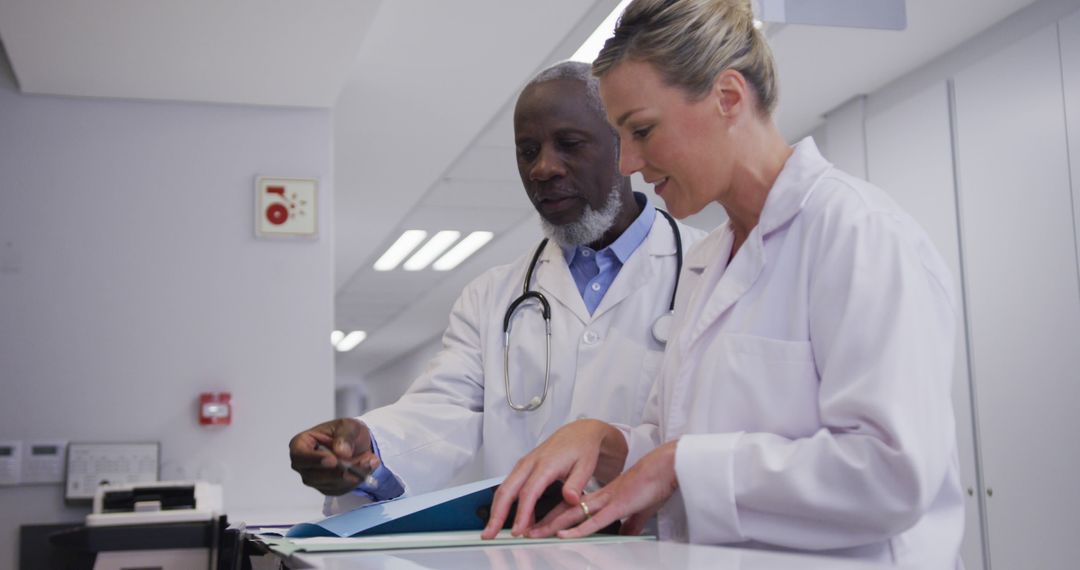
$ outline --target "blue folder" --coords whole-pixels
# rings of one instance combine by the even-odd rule
[[[286,536],[292,538],[321,537],[348,537],[402,533],[472,530],[481,530],[485,525],[496,488],[503,481],[502,476],[430,493],[374,503],[317,522],[297,524],[287,531]]]

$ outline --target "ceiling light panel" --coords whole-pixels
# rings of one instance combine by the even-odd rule
[[[434,262],[432,268],[437,271],[447,271],[456,267],[462,262],[486,244],[493,238],[494,234],[489,231],[474,231],[448,251],[444,255]]]
[[[407,271],[418,271],[424,269],[452,245],[460,236],[460,232],[453,230],[444,230],[437,233],[403,264],[403,268]]]
[[[390,271],[397,267],[427,236],[427,232],[422,230],[406,230],[375,263],[373,267],[376,271]]]
[[[335,347],[338,352],[349,352],[366,339],[367,333],[361,330],[362,331],[351,331],[338,342]]]

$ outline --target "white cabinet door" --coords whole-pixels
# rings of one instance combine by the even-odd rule
[[[1074,568],[1080,556],[1080,493],[1075,482],[1080,468],[1080,412],[1080,300],[1058,36],[1055,24],[981,61],[955,75],[958,192],[970,341],[985,483],[990,560],[994,569],[1035,568]]]
[[[1072,15],[1061,20],[1059,24],[1060,44],[1064,89],[1071,170],[1071,180],[1073,196],[1074,218],[1074,226],[1078,253],[1080,257],[1080,10]]]
[[[867,112],[865,131],[869,180],[889,193],[926,230],[947,263],[958,291],[961,285],[961,271],[953,161],[953,151],[947,85],[942,81],[889,108]],[[962,481],[967,492],[964,544],[961,553],[968,570],[984,569],[974,430],[964,315],[959,313],[953,398]]]

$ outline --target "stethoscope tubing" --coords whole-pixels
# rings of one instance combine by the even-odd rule
[[[504,315],[503,323],[504,341],[504,380],[507,404],[516,411],[534,411],[542,405],[548,395],[550,378],[551,344],[551,305],[543,294],[529,289],[533,274],[541,255],[549,240],[545,237],[537,247],[529,265],[522,287],[522,294],[509,305]],[[536,299],[541,305],[542,316],[545,322],[545,367],[544,388],[541,396],[534,396],[527,404],[516,404],[511,397],[509,365],[510,355],[510,322],[517,308],[530,299]],[[664,210],[657,209],[667,220],[673,232],[676,248],[676,276],[667,313],[658,318],[652,330],[657,341],[666,344],[666,338],[662,339],[659,333],[661,321],[672,318],[683,264],[683,246],[680,232],[674,218]]]

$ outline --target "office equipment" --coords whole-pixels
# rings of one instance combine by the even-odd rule
[[[62,560],[65,564],[59,567],[75,570],[131,570],[136,568],[162,570],[228,569],[234,567],[230,561],[235,558],[236,532],[226,532],[227,522],[222,515],[209,520],[167,523],[105,526],[80,526],[52,533],[47,540],[56,552],[49,556],[51,560]]]
[[[175,481],[138,484],[111,484],[98,487],[93,503],[93,512],[87,516],[86,526],[105,526],[172,523],[194,521],[208,521],[223,513],[223,495],[221,486],[205,482],[182,482]]]
[[[68,446],[65,497],[67,501],[89,501],[93,498],[98,487],[103,484],[146,483],[158,480],[159,462],[159,444],[155,442],[149,443],[73,443]]]
[[[547,237],[541,241],[532,258],[523,283],[523,293],[509,304],[503,318],[504,346],[504,381],[507,404],[516,411],[534,411],[540,407],[546,399],[549,389],[551,353],[551,326],[550,322],[551,310],[549,302],[541,292],[530,290],[532,276],[541,255],[548,242]],[[543,390],[540,395],[532,397],[526,404],[516,404],[512,398],[509,367],[510,355],[511,321],[518,308],[529,299],[535,299],[541,306],[542,317],[545,323],[546,359]],[[669,335],[682,266],[683,249],[681,236],[676,221],[666,212],[657,208],[657,212],[665,217],[672,229],[676,247],[676,273],[668,310],[655,321],[652,328],[653,337],[660,343],[666,345]]]

